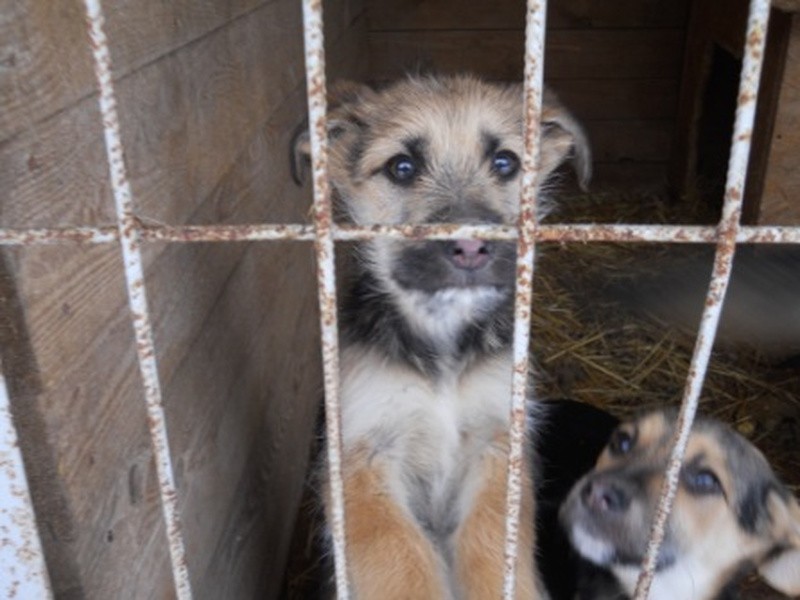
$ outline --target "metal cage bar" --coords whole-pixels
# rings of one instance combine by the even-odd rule
[[[5,378],[0,370],[0,575],[0,593],[7,598],[35,598],[45,600],[53,597],[30,495],[17,434],[12,418],[8,391]]]
[[[505,526],[503,596],[505,600],[514,600],[516,585],[516,572],[522,491],[522,470],[524,466],[524,446],[526,427],[526,404],[528,388],[530,335],[533,289],[535,238],[538,225],[537,211],[540,145],[540,124],[542,109],[543,69],[546,1],[528,0],[526,16],[526,35],[524,69],[524,91],[523,110],[525,119],[521,193],[518,223],[516,279],[514,310],[513,365],[511,392]]]
[[[680,470],[699,402],[699,398],[717,330],[726,293],[730,279],[736,247],[736,237],[740,224],[745,181],[755,118],[755,111],[766,40],[770,6],[769,0],[750,0],[745,49],[740,79],[737,105],[722,214],[718,227],[718,237],[713,270],[680,409],[670,457],[642,569],[634,595],[634,600],[646,600],[655,574],[659,550],[664,539],[666,525],[676,494]]]
[[[719,228],[714,226],[632,224],[539,224],[532,236],[536,243],[597,242],[712,244],[719,240]],[[315,237],[314,225],[298,224],[244,224],[240,225],[158,225],[142,225],[138,227],[140,241],[144,243],[258,242],[267,241],[313,241]],[[518,233],[517,226],[457,224],[413,225],[381,225],[361,226],[332,224],[331,230],[334,241],[359,241],[382,237],[397,239],[422,239],[450,240],[473,237],[489,240],[516,240]],[[0,228],[0,246],[65,245],[90,245],[119,242],[119,230],[115,227],[67,227],[26,229]],[[736,231],[735,240],[737,244],[800,244],[800,226],[742,226]]]
[[[112,189],[114,198],[120,244],[136,346],[136,353],[144,388],[148,428],[153,449],[176,595],[181,600],[190,600],[192,595],[179,514],[177,491],[171,459],[168,435],[145,286],[145,280],[138,221],[135,217],[131,191],[126,172],[108,42],[104,29],[104,17],[100,0],[85,0],[88,27],[95,72],[100,94],[99,101]]]
[[[338,322],[337,309],[332,208],[328,177],[327,128],[326,115],[327,109],[322,0],[303,0],[303,13],[306,75],[314,195],[313,214],[322,348],[326,423],[326,446],[331,510],[329,516],[333,541],[337,598],[343,600],[349,597],[346,562],[344,494],[341,467],[342,444],[340,431]]]
[[[653,533],[635,597],[645,599],[653,576],[655,561],[674,493],[677,476],[695,413],[729,278],[736,244],[800,244],[800,227],[740,226],[739,217],[769,11],[769,0],[752,0],[722,220],[717,227],[674,225],[539,225],[535,219],[537,162],[546,0],[528,0],[526,21],[525,98],[526,134],[520,219],[517,226],[451,224],[359,227],[333,224],[327,168],[325,73],[321,0],[303,0],[303,10],[314,191],[313,224],[261,224],[193,226],[156,226],[143,224],[134,213],[125,168],[100,0],[85,0],[118,223],[116,227],[0,228],[0,245],[87,244],[120,243],[124,264],[150,431],[155,454],[176,592],[181,599],[192,598],[156,362],[145,292],[140,244],[292,240],[316,242],[326,403],[336,582],[340,600],[347,597],[344,501],[342,497],[337,323],[334,260],[334,241],[371,239],[375,237],[448,239],[471,238],[518,240],[518,277],[515,311],[515,333],[507,499],[504,598],[514,597],[523,441],[525,428],[525,400],[535,243],[565,242],[716,243],[717,249],[713,274],[683,398],[678,426]],[[0,440],[0,451],[14,445],[15,430],[8,414],[4,382],[0,378],[0,427],[11,436]],[[22,497],[29,493],[23,476],[19,480]],[[41,585],[47,586],[46,572],[41,571]]]

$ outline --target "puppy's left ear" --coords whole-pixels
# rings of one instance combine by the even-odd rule
[[[592,175],[592,162],[590,145],[584,130],[577,120],[561,103],[555,94],[550,89],[545,89],[543,97],[541,149],[541,163],[540,167],[543,181],[553,171],[566,160],[570,160],[573,166],[579,184],[582,190],[586,191]]]
[[[770,527],[774,542],[780,550],[769,558],[757,568],[761,575],[771,587],[791,597],[800,595],[800,507],[794,497],[790,495],[784,497],[772,490],[767,497],[767,506],[771,521]]]

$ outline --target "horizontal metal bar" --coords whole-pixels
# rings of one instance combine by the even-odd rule
[[[716,243],[719,238],[719,229],[715,226],[649,225],[553,225],[540,227],[536,241],[547,242],[631,242],[654,243]],[[735,239],[736,243],[777,244],[800,244],[800,227],[749,226],[742,227],[736,232]]]
[[[38,228],[23,229],[19,228],[6,228],[0,229],[0,245],[7,246],[25,246],[63,244],[75,244],[79,245],[100,244],[117,242],[119,238],[119,233],[116,225],[106,227]]]
[[[715,226],[676,225],[568,224],[540,225],[533,235],[536,242],[582,242],[691,243],[716,243],[719,229]],[[297,224],[242,224],[244,225],[164,226],[142,225],[139,230],[141,242],[192,243],[280,241],[312,241],[316,238],[313,225]],[[517,240],[517,226],[448,224],[421,225],[378,225],[363,227],[340,225],[333,227],[333,238],[338,241],[359,241],[382,237],[397,239],[452,239],[475,238],[490,240]],[[0,246],[24,246],[62,244],[84,245],[117,242],[120,235],[116,227],[76,227],[62,228],[0,229]],[[800,244],[800,227],[788,226],[743,226],[736,232],[736,243],[757,244]]]

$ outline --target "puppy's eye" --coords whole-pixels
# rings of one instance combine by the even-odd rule
[[[615,455],[624,455],[631,451],[634,445],[634,437],[628,432],[619,428],[613,433],[608,445],[610,452]]]
[[[503,180],[508,180],[514,177],[520,169],[520,162],[519,158],[514,152],[507,150],[501,150],[493,155],[491,165],[491,171]]]
[[[683,477],[684,485],[690,493],[697,495],[707,495],[718,494],[722,492],[722,487],[720,482],[716,475],[710,470],[704,468],[698,469],[686,468],[683,473]]]
[[[417,177],[419,170],[417,163],[409,156],[402,153],[391,158],[385,165],[384,170],[388,178],[395,183],[406,185],[411,183]]]

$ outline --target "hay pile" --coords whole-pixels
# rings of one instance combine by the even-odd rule
[[[675,260],[676,252],[682,257],[708,249],[670,244],[602,244],[542,245],[536,270],[532,349],[537,370],[536,384],[540,398],[570,398],[590,403],[622,417],[653,407],[680,403],[697,332],[682,330],[643,312],[623,305],[609,289],[620,290],[651,278]],[[702,391],[700,411],[727,422],[758,445],[792,486],[799,488],[800,458],[796,452],[800,426],[800,379],[797,367],[779,367],[750,347],[716,344]],[[657,195],[579,196],[566,203],[568,212],[554,216],[561,222],[708,223],[716,217],[684,205],[673,205]]]

